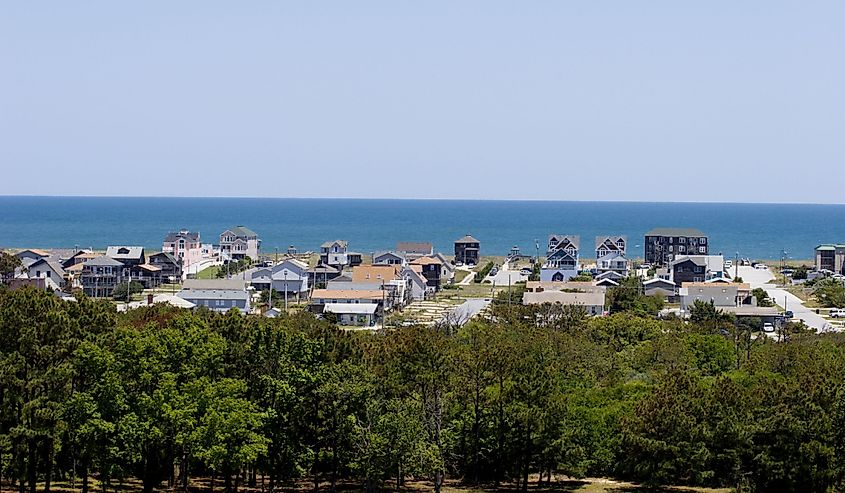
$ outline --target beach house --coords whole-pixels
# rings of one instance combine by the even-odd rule
[[[819,271],[825,270],[831,272],[845,275],[845,244],[823,244],[815,247],[815,268]]]
[[[679,255],[707,255],[709,251],[709,244],[707,236],[699,230],[692,228],[657,228],[645,233],[644,252],[644,258],[646,263],[658,266],[668,265]]]
[[[166,235],[163,241],[162,248],[162,252],[170,254],[179,259],[183,270],[189,271],[191,266],[197,264],[202,260],[203,254],[202,245],[199,232],[192,232],[186,229],[183,229],[177,232],[171,232]]]
[[[566,281],[578,274],[579,262],[579,253],[580,237],[573,235],[558,235],[554,234],[549,236],[546,262],[541,266],[540,281]]]
[[[240,279],[211,279],[207,280],[193,279],[184,280],[182,290],[175,295],[198,306],[204,306],[216,312],[226,312],[233,308],[247,314],[251,309],[251,291],[248,287],[248,281]]]
[[[626,236],[598,236],[595,241],[596,269],[596,273],[597,277],[609,278],[615,281],[628,275],[629,269],[629,262],[626,256],[627,240]]]
[[[220,234],[219,249],[221,260],[240,260],[248,257],[254,260],[258,260],[260,251],[261,242],[257,234],[249,228],[240,225],[229,229]]]
[[[459,262],[468,265],[475,265],[479,263],[480,245],[480,241],[468,234],[467,235],[455,241],[454,244],[455,263]]]
[[[108,256],[99,256],[88,260],[82,264],[81,281],[84,294],[93,297],[111,297],[115,286],[123,281],[123,276],[125,268],[124,264]]]

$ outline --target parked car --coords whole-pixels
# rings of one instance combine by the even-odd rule
[[[731,268],[733,266],[733,262],[730,260],[726,260],[724,263],[724,268],[727,269]]]
[[[833,318],[845,318],[845,308],[842,308],[838,309],[831,309],[829,315]]]
[[[759,263],[755,265],[754,266],[755,269],[759,269],[764,270],[762,269],[767,269],[767,267],[765,264]]]
[[[793,311],[789,310],[788,310],[783,313],[784,318],[788,319],[792,319],[794,315]]]
[[[763,324],[763,332],[768,333],[772,333],[775,331],[774,326],[772,323],[767,322]]]

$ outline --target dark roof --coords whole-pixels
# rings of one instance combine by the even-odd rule
[[[467,235],[455,241],[456,244],[469,243],[480,243],[479,240],[475,239],[475,238],[468,234]]]
[[[163,257],[165,258],[170,262],[178,265],[179,261],[173,254],[166,252],[161,252],[150,256],[150,259],[158,257]]]
[[[106,256],[100,256],[86,261],[83,265],[90,266],[123,266],[123,264],[118,261]]]
[[[170,232],[165,236],[164,242],[174,242],[181,238],[185,238],[189,240],[194,242],[199,241],[200,236],[199,232],[193,232],[185,230],[182,230],[178,232]]]
[[[65,272],[61,264],[51,258],[48,257],[37,260],[28,266],[30,269],[40,264],[46,264],[54,271],[59,275],[64,276]]]
[[[141,259],[144,255],[144,248],[140,246],[108,246],[107,248],[106,255],[115,259]]]
[[[654,236],[677,237],[706,237],[706,235],[700,230],[693,228],[655,228],[645,234],[645,236]]]
[[[428,242],[397,242],[396,250],[400,252],[415,253],[429,254],[433,251],[433,247],[432,243]]]

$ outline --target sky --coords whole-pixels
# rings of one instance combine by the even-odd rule
[[[845,3],[841,1],[529,1],[219,1],[6,2],[0,18],[0,195],[220,196],[509,199],[845,203]]]

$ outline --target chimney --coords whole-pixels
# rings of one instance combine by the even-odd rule
[[[147,301],[148,305],[152,305],[153,303],[153,294],[148,294],[147,297]]]

